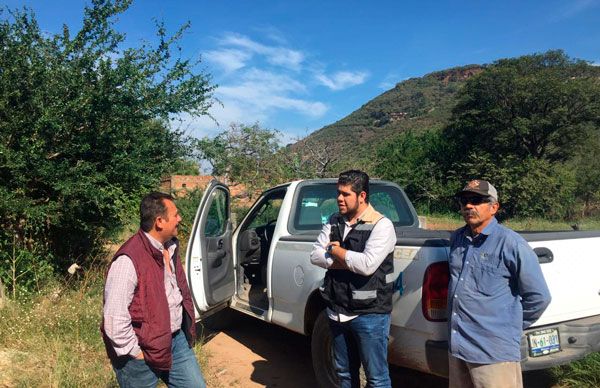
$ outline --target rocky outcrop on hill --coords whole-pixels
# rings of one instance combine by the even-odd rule
[[[361,150],[376,148],[378,144],[391,136],[405,130],[422,131],[434,128],[440,128],[447,123],[455,102],[455,96],[466,80],[480,73],[484,67],[480,65],[470,65],[436,72],[417,78],[412,78],[399,83],[393,88],[380,95],[339,121],[318,130],[308,136],[309,141],[319,147],[326,147],[337,154],[341,167],[351,166],[367,168],[372,155]]]

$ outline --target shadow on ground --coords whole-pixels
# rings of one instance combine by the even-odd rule
[[[205,342],[210,342],[213,337],[221,331],[238,343],[254,352],[262,359],[251,362],[253,369],[250,376],[237,376],[240,386],[244,386],[244,381],[268,387],[290,388],[311,387],[317,386],[312,366],[310,351],[310,338],[264,322],[235,311],[227,310],[224,316],[211,323],[210,328],[205,328],[203,333]],[[442,378],[399,367],[390,366],[390,373],[393,387],[420,388],[447,388],[447,380]],[[553,387],[555,383],[547,370],[527,372],[524,375],[524,387],[529,388],[546,388]],[[227,350],[235,353],[235,348]]]

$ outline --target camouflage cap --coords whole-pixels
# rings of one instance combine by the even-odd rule
[[[458,198],[459,197],[467,193],[473,193],[492,198],[498,202],[498,196],[497,191],[494,186],[487,181],[483,180],[473,180],[468,182],[466,186],[460,191],[456,194]]]

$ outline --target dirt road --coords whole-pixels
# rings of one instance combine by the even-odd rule
[[[204,347],[208,354],[209,382],[216,387],[261,387],[301,388],[317,386],[312,367],[309,338],[263,322],[240,313],[235,313],[232,325],[220,332],[208,332]],[[391,373],[395,387],[441,388],[447,386],[446,380],[398,368],[392,368]]]
[[[213,332],[209,331],[203,349],[208,352],[208,365],[213,382],[217,382],[216,386],[227,387],[283,387],[287,388],[306,387],[316,387],[316,382],[313,374],[310,355],[310,343],[309,338],[247,316],[240,313],[233,312],[234,317],[229,327],[220,332]]]
[[[261,321],[234,311],[232,323],[222,331],[206,331],[204,349],[208,354],[208,380],[210,388],[233,387],[267,387],[294,388],[317,387],[312,367],[309,338]],[[402,368],[390,367],[393,387],[434,388],[446,388],[448,380]],[[542,371],[524,375],[524,383],[527,388],[545,388],[554,386],[547,372]]]

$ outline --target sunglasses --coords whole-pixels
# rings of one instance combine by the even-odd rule
[[[484,203],[488,203],[490,202],[490,198],[489,197],[477,196],[472,196],[470,197],[460,197],[459,196],[458,201],[461,206],[465,206],[468,204],[474,205],[475,206],[480,205]]]

